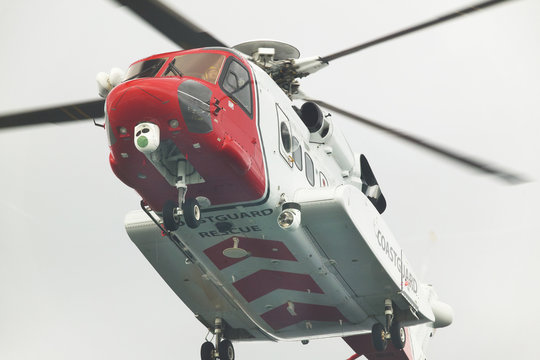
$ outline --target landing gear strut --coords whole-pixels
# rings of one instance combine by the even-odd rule
[[[163,219],[165,228],[170,231],[174,231],[178,229],[181,223],[181,216],[183,216],[186,223],[190,228],[196,228],[199,226],[201,217],[200,205],[196,199],[190,198],[186,199],[185,195],[187,191],[186,178],[186,161],[178,162],[178,173],[176,185],[178,192],[178,202],[176,202],[169,200],[164,204],[162,212],[163,212]]]
[[[406,342],[406,334],[405,330],[399,321],[394,320],[394,315],[392,303],[391,299],[385,299],[385,307],[386,327],[379,323],[374,324],[372,328],[372,341],[374,346],[377,351],[385,351],[389,339],[396,349],[403,349]]]
[[[215,340],[215,345],[209,341],[204,342],[201,347],[201,360],[214,360],[218,358],[221,360],[235,360],[235,353],[233,345],[231,341],[223,338],[222,319],[216,317],[214,330]]]

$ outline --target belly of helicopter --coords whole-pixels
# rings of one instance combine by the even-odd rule
[[[125,220],[129,236],[170,287],[204,325],[211,328],[216,317],[222,318],[226,325],[228,338],[247,340],[299,340],[332,336],[343,336],[370,331],[373,324],[384,312],[383,304],[385,298],[406,302],[400,294],[400,285],[388,275],[377,256],[364,240],[359,229],[347,216],[346,210],[335,201],[321,201],[303,205],[303,226],[296,231],[286,231],[278,227],[276,220],[280,209],[266,204],[203,212],[201,224],[196,230],[182,225],[172,239],[164,235],[143,211],[129,213]],[[324,221],[319,217],[326,213]]]

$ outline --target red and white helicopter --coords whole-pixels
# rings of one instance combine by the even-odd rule
[[[106,96],[105,109],[103,100],[74,105],[69,109],[55,109],[1,118],[5,126],[64,118],[68,120],[105,116],[111,151],[110,163],[116,175],[143,197],[143,210],[128,214],[125,225],[131,238],[173,290],[215,335],[215,344],[204,342],[200,353],[203,359],[235,357],[230,340],[305,340],[333,336],[344,337],[357,353],[376,358],[376,351],[384,351],[398,358],[423,359],[423,345],[434,329],[451,323],[451,308],[438,300],[433,289],[419,281],[381,217],[387,203],[365,157],[351,152],[349,146],[325,108],[370,124],[367,120],[301,94],[296,80],[315,72],[337,58],[415,30],[500,2],[494,0],[330,56],[301,59],[295,47],[274,41],[253,41],[229,48],[156,1],[122,1],[187,50],[151,56],[133,64],[124,77],[117,71],[97,76],[101,94]],[[519,178],[386,128],[386,131],[490,173],[518,182]],[[290,98],[308,100],[296,108]]]

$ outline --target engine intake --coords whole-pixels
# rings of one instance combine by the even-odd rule
[[[324,123],[324,117],[322,112],[320,108],[316,103],[312,102],[305,102],[301,107],[300,112],[300,116],[302,120],[310,132],[311,133],[318,132],[322,127]]]

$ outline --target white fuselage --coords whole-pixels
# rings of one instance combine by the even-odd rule
[[[436,320],[430,305],[431,292],[418,281],[395,239],[377,211],[361,190],[359,162],[338,130],[329,119],[330,128],[324,140],[311,134],[293,108],[290,99],[258,66],[252,66],[255,80],[258,126],[267,174],[267,189],[265,197],[255,202],[203,209],[201,225],[195,230],[183,225],[175,232],[177,243],[164,236],[142,211],[130,213],[126,218],[126,228],[131,238],[168,284],[204,324],[211,328],[215,317],[224,319],[229,339],[254,339],[289,340],[351,335],[369,332],[374,322],[384,322],[384,299],[393,299],[407,325],[429,322]],[[283,202],[293,202],[301,205],[301,225],[292,231],[278,227],[277,220]]]

